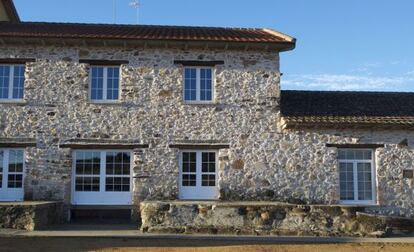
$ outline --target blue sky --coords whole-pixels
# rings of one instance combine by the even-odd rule
[[[410,0],[259,0],[252,1],[241,0],[141,0],[139,23],[145,24],[188,25],[239,27],[266,27],[275,29],[293,36],[297,38],[297,47],[293,52],[282,53],[281,57],[282,85],[282,89],[337,90],[371,90],[394,91],[414,91],[414,1]],[[21,17],[25,21],[86,22],[99,23],[113,23],[113,0],[14,0]],[[135,11],[128,4],[133,0],[117,0],[117,23],[136,23]]]

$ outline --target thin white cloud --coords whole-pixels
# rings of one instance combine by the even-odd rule
[[[411,71],[399,76],[376,76],[364,74],[365,75],[349,74],[298,74],[286,75],[282,80],[282,89],[294,89],[317,90],[369,90],[373,91],[377,90],[390,91],[414,91],[414,71]]]

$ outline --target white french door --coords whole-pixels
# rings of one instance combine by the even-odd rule
[[[180,199],[191,199],[212,200],[218,198],[217,175],[217,151],[200,151],[190,150],[188,151],[183,151],[180,153],[179,196]]]
[[[373,151],[369,149],[340,149],[338,152],[338,157],[340,177],[340,199],[342,203],[349,204],[375,204],[375,175]]]
[[[106,151],[83,150],[81,151],[75,151],[73,155],[72,204],[77,205],[128,205],[132,204],[131,162],[132,158],[131,152],[127,151],[106,150]]]
[[[24,197],[24,182],[24,150],[18,149],[0,149],[0,201],[23,201]]]

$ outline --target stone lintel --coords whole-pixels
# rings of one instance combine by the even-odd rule
[[[191,60],[174,60],[174,64],[180,64],[184,66],[209,66],[213,67],[217,65],[223,65],[224,63],[225,62],[221,60],[213,61],[209,61]]]
[[[139,148],[147,148],[150,146],[147,144],[136,144],[130,143],[132,144],[112,143],[64,143],[59,145],[60,148],[82,149],[122,149],[127,150]]]
[[[187,149],[226,149],[230,148],[230,145],[228,144],[218,144],[200,143],[178,143],[176,144],[170,144],[169,146],[170,148]]]
[[[60,148],[83,149],[122,149],[129,150],[143,148],[148,148],[149,146],[148,144],[144,144],[133,140],[124,140],[102,139],[68,139],[59,144]]]
[[[328,144],[330,143],[326,144],[326,147],[346,148],[365,148],[370,149],[383,148],[384,146],[384,144],[351,144],[347,143],[341,144]]]
[[[129,61],[125,60],[111,60],[93,59],[81,59],[80,58],[79,63],[84,63],[92,65],[101,65],[114,66],[118,66],[124,64],[129,64]]]
[[[34,62],[37,60],[33,58],[0,58],[0,64],[24,64],[28,62]]]
[[[36,147],[37,145],[36,139],[32,138],[0,138],[0,148],[19,148],[32,147]]]

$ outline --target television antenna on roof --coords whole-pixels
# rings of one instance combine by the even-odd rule
[[[140,0],[131,0],[133,1],[129,3],[129,7],[130,6],[136,9],[136,24],[139,24],[139,9],[141,5],[140,2]]]

